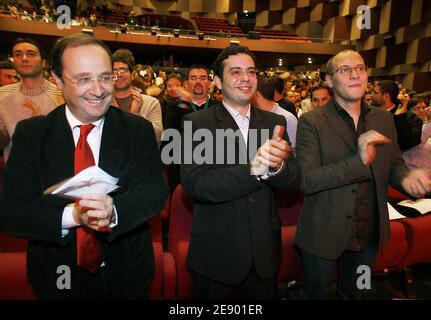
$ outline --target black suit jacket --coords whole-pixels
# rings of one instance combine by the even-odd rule
[[[79,293],[75,280],[81,275],[76,266],[76,234],[74,229],[70,229],[68,235],[63,237],[61,225],[64,206],[73,201],[44,195],[43,191],[51,185],[74,175],[74,144],[72,132],[66,118],[64,106],[60,106],[46,116],[29,119],[18,123],[13,139],[13,146],[5,172],[4,188],[1,197],[0,229],[13,235],[29,239],[28,258],[28,278],[37,293],[51,293],[59,297]],[[118,225],[109,233],[98,233],[103,259],[106,265],[107,279],[114,297],[131,298],[144,296],[146,286],[153,272],[153,257],[151,236],[147,221],[161,210],[167,197],[167,191],[162,178],[162,169],[153,128],[150,122],[143,118],[126,113],[111,106],[106,113],[102,136],[99,159],[99,166],[112,176],[119,178],[120,189],[112,195],[114,204],[118,214]],[[70,266],[72,273],[72,290],[56,290],[56,280],[59,275],[55,272],[60,264]]]
[[[305,197],[297,229],[295,242],[298,246],[315,255],[328,259],[335,259],[339,257],[344,249],[350,233],[358,183],[370,179],[373,173],[375,183],[378,214],[380,243],[383,247],[389,240],[390,233],[387,203],[387,189],[389,183],[397,189],[401,191],[401,180],[408,172],[401,155],[397,140],[397,136],[392,115],[382,108],[370,107],[366,117],[366,131],[375,130],[391,139],[391,143],[378,146],[376,158],[370,168],[364,166],[357,152],[356,141],[351,140],[349,132],[331,100],[328,104],[321,108],[307,113],[300,117],[298,124],[297,139],[297,159],[301,168],[302,178],[302,187],[305,193]]]
[[[220,144],[214,143],[210,150],[216,159],[224,150],[224,155],[220,157],[225,164],[198,164],[194,161],[190,164],[182,164],[181,169],[182,183],[187,193],[194,199],[193,222],[187,263],[190,269],[211,279],[228,284],[238,283],[246,277],[253,262],[259,277],[266,279],[274,276],[278,268],[281,255],[281,227],[279,215],[274,202],[274,189],[295,190],[299,185],[299,170],[292,160],[288,161],[284,170],[278,175],[266,181],[259,181],[250,174],[250,167],[248,163],[240,164],[240,151],[245,152],[245,143],[237,125],[225,107],[220,104],[211,108],[185,116],[183,121],[192,121],[193,131],[203,128],[208,129],[215,138],[217,129],[237,129],[240,139],[235,139],[234,147],[236,156],[232,164],[226,164],[228,157],[233,150],[228,151],[226,147],[222,148]],[[249,129],[257,129],[259,137],[264,129],[269,129],[270,138],[275,124],[286,125],[284,117],[268,112],[252,108]],[[185,128],[184,155],[191,155],[200,143],[188,141]],[[232,136],[227,139],[233,141]]]

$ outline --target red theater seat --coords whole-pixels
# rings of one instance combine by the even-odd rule
[[[28,243],[27,239],[14,237],[2,232],[0,232],[0,252],[12,252],[27,251]]]
[[[186,194],[182,186],[178,185],[174,191],[171,202],[171,211],[169,229],[169,238],[168,243],[169,251],[172,253],[175,260],[177,277],[176,288],[177,286],[176,295],[177,299],[189,299],[193,297],[193,279],[191,274],[187,267],[186,262],[190,236],[192,220],[193,202],[192,198]]]
[[[376,262],[374,268],[374,272],[380,272],[387,271],[391,269],[395,269],[402,268],[405,266],[402,261],[408,250],[408,246],[406,238],[406,233],[404,225],[400,221],[404,219],[399,220],[394,220],[390,221],[390,227],[391,237],[389,243],[385,247],[383,251],[379,251]]]
[[[276,192],[276,200],[281,220],[282,226],[295,226],[297,225],[304,198],[304,193],[300,190],[290,192],[284,192],[280,191]]]
[[[303,274],[301,257],[299,253],[294,245],[294,240],[296,232],[296,226],[283,226],[282,229],[282,260],[279,269],[277,277],[277,282],[286,281],[301,281],[303,278]]]
[[[16,252],[4,253],[0,253],[0,300],[32,300],[36,298],[29,283],[27,282],[26,263],[26,252]]]
[[[402,266],[409,266],[416,263],[431,263],[431,243],[430,239],[431,233],[431,215],[429,213],[418,217],[401,219],[400,218],[400,222],[404,225],[406,232],[406,237],[408,246],[408,250],[406,254],[403,258],[401,262]]]

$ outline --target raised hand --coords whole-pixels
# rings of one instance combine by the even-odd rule
[[[363,163],[367,166],[371,165],[374,161],[376,156],[376,146],[379,145],[389,143],[391,140],[385,136],[374,130],[370,130],[362,134],[361,134],[358,140],[358,152],[361,159]]]
[[[416,198],[420,198],[425,196],[426,194],[431,192],[431,169],[417,169],[411,170],[407,176],[402,180],[401,184],[405,191],[411,195]]]

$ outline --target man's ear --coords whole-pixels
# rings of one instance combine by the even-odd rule
[[[331,76],[327,74],[326,73],[325,79],[327,83],[330,88],[333,88],[333,81],[332,76]]]
[[[382,94],[383,100],[386,101],[391,101],[391,98],[389,93],[387,92],[383,93]]]
[[[222,81],[220,77],[216,75],[215,77],[214,75],[214,82],[217,87],[217,88],[221,90],[222,88]]]
[[[56,75],[52,70],[51,73],[51,74],[53,78],[54,79],[58,89],[61,90],[63,89],[64,84],[61,78]]]

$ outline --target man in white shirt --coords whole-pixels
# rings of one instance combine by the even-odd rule
[[[148,287],[154,268],[152,241],[147,221],[160,212],[164,205],[167,195],[167,189],[163,182],[161,166],[154,131],[150,123],[144,119],[110,106],[114,88],[111,55],[108,48],[99,40],[84,34],[76,34],[62,38],[55,44],[52,55],[53,75],[58,87],[63,93],[66,104],[57,108],[46,116],[29,119],[18,123],[13,139],[13,147],[6,167],[4,185],[0,206],[0,231],[29,239],[27,262],[28,278],[34,292],[39,298],[56,299],[102,299],[125,298],[132,299],[148,297]],[[48,187],[74,175],[78,166],[82,169],[92,164],[98,166],[112,176],[119,178],[120,189],[113,194],[87,194],[76,200],[58,198],[43,194]],[[58,266],[67,266],[70,271],[70,289],[63,290],[57,286]],[[81,230],[92,237],[91,247],[83,248],[80,239]],[[90,267],[87,261],[95,261],[94,256],[100,259]]]
[[[193,159],[191,164],[181,164],[182,184],[185,190],[195,201],[193,211],[193,220],[187,264],[194,276],[195,284],[195,299],[224,299],[238,297],[249,299],[275,299],[276,272],[279,266],[281,254],[281,228],[279,215],[274,205],[274,189],[282,188],[289,190],[298,188],[299,178],[297,166],[290,159],[286,160],[292,153],[286,136],[270,138],[273,134],[276,125],[285,126],[286,122],[284,118],[278,115],[251,107],[250,102],[256,90],[257,81],[254,57],[246,47],[233,45],[224,49],[217,59],[215,65],[215,84],[223,93],[222,103],[202,111],[190,113],[183,117],[185,127],[190,120],[194,132],[210,132],[212,137],[216,137],[222,131],[227,137],[226,142],[212,144],[205,152],[213,155],[216,159],[206,159],[204,164]],[[191,137],[184,131],[185,140],[183,154],[194,154],[199,152],[200,143],[194,141],[190,150],[188,141]],[[263,165],[263,170],[254,170],[255,164],[259,169],[259,163]],[[262,139],[266,131],[268,139]]]

